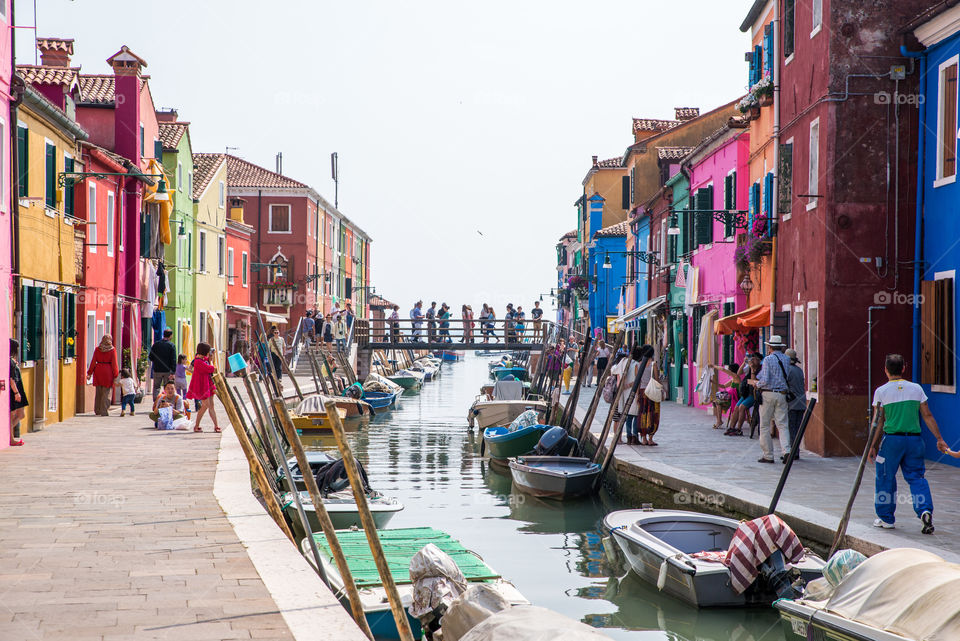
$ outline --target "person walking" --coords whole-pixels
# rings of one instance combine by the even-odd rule
[[[389,319],[390,332],[391,342],[396,343],[401,341],[400,333],[399,314],[399,305],[394,305]]]
[[[534,301],[534,306],[531,312],[531,317],[533,321],[533,338],[534,342],[542,340],[542,324],[541,320],[543,315],[543,311],[539,301]]]
[[[211,346],[201,341],[196,347],[196,355],[192,363],[192,375],[186,398],[201,402],[194,427],[194,432],[202,432],[201,421],[204,415],[209,413],[214,423],[214,432],[220,432],[217,415],[214,406],[215,385],[212,378],[217,369],[210,363],[211,351]]]
[[[773,335],[767,343],[768,355],[763,359],[756,383],[761,391],[760,420],[760,442],[762,453],[758,463],[774,463],[772,432],[774,421],[778,429],[780,445],[782,450],[781,461],[785,463],[789,452],[788,387],[786,371],[791,362],[784,352],[786,346],[780,335]]]
[[[137,387],[137,383],[132,376],[131,372],[127,367],[120,370],[119,382],[121,389],[121,417],[125,416],[125,409],[129,405],[131,417],[135,415],[135,403]]]
[[[807,401],[805,387],[805,379],[797,353],[794,349],[786,349],[785,354],[790,360],[790,365],[787,369],[787,378],[788,388],[794,398],[788,404],[788,424],[789,440],[791,451],[796,447],[797,453],[794,460],[799,460],[799,442],[797,438],[800,426],[805,412]]]
[[[883,421],[883,431],[878,430],[870,446],[868,454],[869,460],[876,463],[875,500],[876,519],[873,524],[876,528],[891,529],[895,528],[895,512],[897,501],[896,473],[899,469],[909,486],[914,510],[922,524],[921,534],[934,533],[932,496],[928,482],[925,478],[925,446],[919,419],[922,415],[925,424],[936,440],[937,450],[949,454],[949,449],[928,406],[927,397],[920,385],[904,379],[905,363],[903,355],[890,354],[885,357],[885,371],[888,381],[876,389],[873,399],[874,411],[879,411]]]
[[[631,351],[630,358],[625,358],[616,363],[611,373],[623,380],[623,391],[617,403],[617,413],[621,415],[626,414],[625,425],[627,438],[626,443],[630,445],[639,445],[637,425],[637,418],[640,413],[640,402],[639,397],[634,399],[628,408],[627,403],[633,388],[640,366],[643,355],[640,345],[634,345]],[[638,396],[643,393],[644,383],[642,379]],[[644,371],[643,378],[648,377],[649,365],[648,370]]]
[[[660,372],[659,365],[656,360],[654,348],[648,344],[643,344],[640,349],[640,359],[649,358],[648,363],[641,379],[640,388],[638,392],[639,406],[639,412],[636,420],[637,424],[635,430],[634,445],[653,446],[659,445],[653,439],[654,434],[658,431],[660,420],[660,402],[653,400],[647,396],[646,389],[651,380],[660,381]]]
[[[270,335],[267,342],[271,357],[271,361],[276,379],[278,383],[281,393],[283,389],[283,362],[286,346],[284,340],[276,326],[272,326],[270,330]]]
[[[148,354],[148,359],[151,364],[152,374],[152,396],[155,401],[166,382],[173,379],[176,372],[177,350],[172,341],[173,331],[169,327],[163,331],[161,339],[153,343]]]
[[[563,377],[564,393],[569,395],[572,374],[577,364],[579,355],[579,351],[577,343],[572,340],[567,346],[563,361],[564,368],[562,373]]]
[[[341,313],[337,318],[334,329],[334,335],[338,351],[343,353],[346,349],[346,341],[348,330],[348,326],[345,319],[345,313]]]
[[[463,308],[464,330],[464,342],[473,343],[474,339],[473,331],[474,327],[474,314],[471,305],[464,305]]]
[[[724,436],[743,436],[743,423],[749,423],[751,415],[754,409],[759,391],[756,386],[756,380],[761,367],[762,359],[758,353],[749,354],[737,372],[737,377],[739,381],[737,391],[738,400],[734,403],[728,418],[728,429],[724,432]]]
[[[412,333],[411,342],[421,342],[423,319],[424,315],[422,309],[423,302],[418,300],[410,312],[410,318],[412,322]]]
[[[427,320],[428,340],[429,343],[436,343],[436,323],[434,319],[436,318],[437,314],[436,302],[432,300],[430,308],[424,313]]]
[[[507,304],[506,308],[506,312],[504,316],[505,324],[504,323],[505,343],[512,343],[516,342],[515,327],[515,313],[512,304]]]
[[[301,324],[302,337],[307,341],[308,345],[313,342],[315,334],[315,321],[313,317],[313,310],[307,310]]]
[[[598,385],[603,374],[607,367],[612,351],[610,346],[601,338],[598,342],[598,347],[596,357],[596,366],[595,364],[596,377],[594,385]],[[590,380],[588,377],[588,383]]]
[[[450,323],[449,322],[451,315],[449,306],[445,303],[443,303],[437,318],[441,320],[439,327],[440,327],[439,338],[440,342],[449,343],[451,342],[449,330]]]
[[[20,437],[20,424],[25,417],[25,409],[29,404],[23,383],[18,359],[20,347],[18,341],[9,339],[10,357],[9,390],[10,422],[10,446],[23,446],[24,442]]]
[[[497,340],[494,342],[500,342],[500,338],[496,333],[496,315],[493,307],[488,305],[487,321],[486,325],[488,332],[488,342],[491,335]]]
[[[345,311],[343,315],[348,331],[352,328],[352,326],[355,316],[354,312],[352,308],[352,303],[348,302],[345,305]]]
[[[110,396],[114,383],[119,373],[116,354],[111,335],[105,335],[93,355],[87,371],[87,376],[92,378],[92,383],[96,389],[94,408],[95,414],[99,416],[109,416],[109,409],[111,401]]]
[[[325,351],[329,354],[334,340],[333,333],[333,328],[332,315],[328,313],[325,317],[322,327],[322,340]]]
[[[489,306],[485,303],[483,303],[479,317],[479,325],[481,338],[481,342],[489,342],[487,324],[487,319],[489,311]]]

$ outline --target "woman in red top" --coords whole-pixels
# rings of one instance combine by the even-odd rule
[[[96,416],[109,416],[110,393],[119,372],[116,352],[110,335],[105,335],[95,351],[87,371],[87,376],[92,378],[92,384],[96,387],[95,403],[94,407]]]
[[[191,365],[192,375],[186,396],[187,399],[195,399],[201,401],[194,428],[194,432],[202,432],[201,420],[205,413],[209,413],[214,423],[214,432],[221,432],[214,406],[214,400],[215,388],[212,377],[217,370],[210,361],[211,346],[201,341],[196,348],[196,356]]]

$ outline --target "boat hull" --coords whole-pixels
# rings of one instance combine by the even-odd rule
[[[581,457],[539,456],[523,456],[509,462],[512,479],[517,488],[524,492],[538,497],[558,499],[565,499],[578,497],[593,493],[597,477],[600,473],[600,465]]]
[[[396,404],[399,397],[400,393],[364,392],[363,400],[375,409],[382,409],[393,408]]]
[[[491,427],[503,427],[508,425],[528,408],[533,408],[544,415],[548,409],[547,402],[537,401],[502,401],[481,399],[474,402],[468,412],[467,420],[470,427],[477,427],[484,429]]]
[[[532,451],[544,433],[551,426],[541,425],[536,425],[522,428],[510,433],[503,427],[495,427],[487,428],[484,432],[484,438],[487,452],[491,459],[506,459],[526,454]]]
[[[406,390],[418,388],[420,386],[423,379],[419,379],[411,376],[390,376],[389,379]]]
[[[804,604],[786,599],[776,601],[773,605],[779,611],[785,641],[807,641],[812,638],[821,641],[910,641],[909,638],[885,631],[820,610],[812,608]]]
[[[351,500],[335,499],[324,501],[327,512],[335,529],[340,530],[354,527],[363,528],[361,523],[355,502]],[[404,509],[403,504],[391,499],[379,498],[368,499],[368,505],[377,530],[384,528],[395,515]],[[304,503],[303,507],[312,531],[316,533],[323,532],[315,509],[308,496],[303,496]],[[285,498],[285,511],[288,517],[295,526],[300,526],[299,515],[295,504],[291,498],[288,494]]]
[[[520,367],[514,367],[498,368],[500,367],[490,370],[490,376],[497,380],[502,380],[508,376],[513,375],[517,380],[526,381],[528,377],[527,369]]]

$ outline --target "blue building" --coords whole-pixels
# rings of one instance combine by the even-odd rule
[[[626,241],[629,225],[625,221],[596,231],[592,237],[588,257],[590,285],[588,303],[591,329],[601,328],[606,332],[611,321],[615,320],[624,310],[620,308],[620,303],[627,305],[625,289],[628,283],[627,276]]]
[[[924,49],[915,53],[903,48],[901,53],[913,59],[920,72],[918,95],[895,96],[898,103],[906,102],[906,109],[919,105],[919,116],[915,256],[916,265],[913,289],[913,325],[913,358],[911,370],[913,380],[922,384],[929,399],[929,405],[948,444],[955,449],[960,445],[960,397],[957,393],[957,359],[956,329],[957,307],[955,280],[960,261],[960,185],[957,181],[958,97],[958,67],[960,63],[960,6],[942,2],[937,10],[928,12],[910,27]],[[931,435],[925,431],[928,457],[941,459]],[[958,465],[958,459],[943,457],[943,462]]]

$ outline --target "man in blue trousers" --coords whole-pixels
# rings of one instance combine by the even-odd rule
[[[905,364],[900,354],[889,354],[884,362],[888,382],[876,389],[873,402],[875,410],[882,412],[883,430],[878,432],[871,444],[868,457],[876,463],[875,510],[878,518],[874,522],[875,528],[894,529],[897,496],[896,475],[899,468],[909,486],[914,510],[921,521],[923,534],[933,534],[933,504],[929,484],[925,477],[925,448],[919,418],[922,414],[925,424],[937,440],[937,447],[942,452],[948,449],[928,405],[926,396],[920,385],[903,379]],[[878,451],[877,442],[883,436]]]

